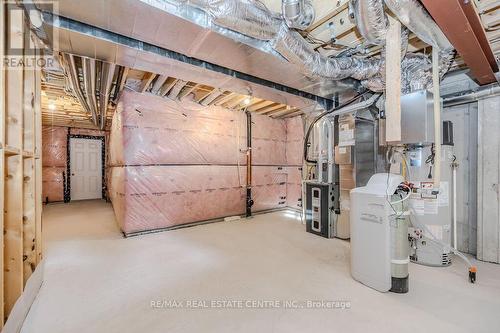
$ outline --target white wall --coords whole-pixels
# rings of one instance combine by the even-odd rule
[[[458,162],[457,175],[457,231],[458,249],[463,252],[473,254],[477,254],[477,185],[476,181],[477,167],[477,101],[473,103],[444,108],[442,116],[443,120],[448,120],[453,122],[454,136],[454,145],[453,150]]]
[[[500,263],[500,215],[499,206],[500,154],[500,96],[480,100],[478,103],[478,165],[477,172],[478,202],[477,231],[478,235],[477,242],[477,257],[481,260]]]

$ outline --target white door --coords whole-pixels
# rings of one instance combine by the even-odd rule
[[[75,200],[98,199],[102,198],[102,144],[101,140],[94,139],[70,138],[70,154],[71,176],[71,199]]]

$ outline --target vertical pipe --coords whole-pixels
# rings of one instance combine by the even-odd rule
[[[433,46],[432,51],[432,68],[433,90],[434,123],[435,134],[434,137],[435,150],[434,167],[434,188],[439,189],[440,185],[441,161],[441,129],[442,125],[440,111],[441,113],[440,100],[439,73],[439,49]]]
[[[251,208],[253,204],[252,195],[251,189],[252,189],[252,142],[252,119],[250,111],[246,110],[247,128],[247,140],[246,161],[247,165],[246,186],[246,217],[250,217],[252,214]]]
[[[457,201],[457,195],[456,190],[457,186],[456,179],[456,170],[457,166],[455,161],[452,165],[452,172],[453,178],[452,176],[453,186],[453,247],[457,250],[458,250],[457,237],[457,207],[456,209]]]

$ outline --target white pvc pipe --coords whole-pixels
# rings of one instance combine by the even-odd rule
[[[434,122],[435,135],[434,140],[434,150],[435,154],[434,159],[434,168],[433,172],[434,188],[439,189],[440,188],[441,166],[441,126],[442,128],[441,119],[440,91],[439,82],[439,49],[433,46],[432,53],[432,67],[433,89]]]
[[[457,189],[456,174],[456,167],[457,166],[453,165],[452,175],[453,187],[453,247],[458,250],[457,237],[457,194],[456,187]]]

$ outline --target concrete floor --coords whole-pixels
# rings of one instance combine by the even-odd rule
[[[349,274],[349,243],[339,240],[328,240],[306,233],[302,224],[289,213],[282,212],[256,216],[250,220],[217,223],[124,239],[114,223],[111,206],[101,201],[88,201],[62,205],[48,205],[44,211],[44,230],[47,246],[44,282],[23,326],[22,332],[107,332],[341,332],[413,332],[422,330],[428,332],[500,332],[500,266],[478,262],[478,282],[474,285],[467,282],[466,268],[458,260],[450,268],[432,268],[410,264],[410,293],[403,295],[377,292],[354,281]],[[247,300],[316,301],[345,301],[349,309],[274,308],[270,309],[254,308]],[[211,300],[241,300],[245,308],[188,308],[189,300],[205,300],[208,307]],[[152,301],[161,301],[156,308],[151,305]]]

